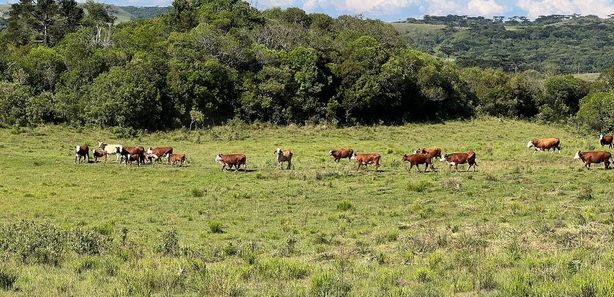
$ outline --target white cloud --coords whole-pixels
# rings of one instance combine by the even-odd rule
[[[474,15],[491,16],[495,15],[499,15],[505,12],[506,8],[502,5],[498,4],[495,0],[470,0],[468,4],[468,10]]]
[[[527,12],[528,17],[535,18],[541,15],[562,14],[574,14],[576,13],[584,15],[595,15],[603,17],[614,13],[614,5],[611,0],[519,0],[516,5],[521,9]]]

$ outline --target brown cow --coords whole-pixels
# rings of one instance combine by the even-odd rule
[[[130,154],[126,155],[126,165],[130,164],[131,166],[134,160],[135,162],[136,160],[137,166],[139,166],[144,163],[144,160],[141,154]]]
[[[179,167],[183,166],[186,160],[186,155],[184,154],[171,154],[170,156],[169,154],[169,159],[172,165],[179,164]]]
[[[285,151],[278,147],[274,153],[276,155],[276,159],[281,168],[283,168],[283,163],[287,161],[287,169],[290,170],[292,162],[293,152],[289,150],[285,150]]]
[[[416,151],[416,153],[428,154],[431,158],[441,158],[441,149],[437,147],[431,147],[429,148],[423,148]]]
[[[94,158],[94,162],[97,162],[97,159],[100,158],[104,157],[105,161],[105,164],[108,160],[108,152],[105,150],[92,150],[92,153]]]
[[[217,154],[215,161],[223,165],[222,167],[222,171],[228,166],[229,171],[234,165],[237,172],[242,164],[244,166],[244,170],[246,170],[246,156],[243,154],[226,154],[228,155],[221,154]]]
[[[364,153],[360,154],[358,153],[354,153],[351,158],[351,160],[356,160],[358,164],[357,170],[359,170],[364,164],[365,168],[370,164],[375,164],[375,168],[376,172],[380,167],[380,163],[381,155],[376,153]]]
[[[145,159],[145,151],[143,147],[141,146],[137,146],[139,147],[123,147],[121,152],[122,158],[126,160],[127,161],[130,156],[133,155],[138,155],[139,157],[139,164],[144,163]],[[126,165],[128,165],[127,162]]]
[[[541,151],[550,150],[557,151],[557,149],[560,154],[561,149],[560,140],[559,138],[546,138],[542,139],[535,139],[528,142],[527,146],[528,148],[532,148],[536,151],[541,150]]]
[[[584,162],[584,166],[588,169],[590,169],[591,164],[597,164],[603,162],[605,166],[605,170],[608,170],[612,159],[611,153],[604,151],[594,151],[584,152],[578,151],[574,157],[574,160],[580,159]]]
[[[75,164],[81,163],[81,158],[83,158],[88,164],[90,159],[89,150],[89,146],[86,144],[82,145],[77,145],[75,148]]]
[[[465,153],[456,153],[446,154],[441,157],[440,161],[448,163],[450,167],[454,166],[457,172],[458,170],[458,164],[468,164],[469,166],[466,171],[469,171],[473,167],[475,173],[477,164],[476,155],[474,151],[470,151]]]
[[[611,134],[605,134],[607,135],[600,134],[600,138],[599,138],[601,146],[606,146],[606,145],[610,148],[614,147],[613,146],[613,142],[614,138]]]
[[[410,163],[409,173],[414,166],[416,166],[419,172],[422,172],[419,167],[419,165],[423,164],[427,164],[426,165],[424,173],[428,171],[429,166],[431,166],[432,171],[436,171],[432,164],[432,158],[429,154],[423,153],[414,153],[416,154],[409,155],[405,154],[402,159],[402,161],[406,161]]]
[[[329,154],[334,157],[335,161],[338,162],[341,160],[339,159],[348,158],[348,160],[350,160],[354,153],[352,149],[338,149],[334,150],[330,150]]]
[[[153,155],[152,154],[157,156],[159,161],[162,162],[161,159],[165,157],[167,158],[168,163],[170,163],[170,157],[173,153],[173,148],[171,147],[157,147],[155,148],[149,147],[146,152],[146,154],[151,155]]]

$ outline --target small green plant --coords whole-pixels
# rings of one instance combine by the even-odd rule
[[[420,181],[413,182],[409,182],[407,186],[407,190],[411,192],[416,192],[421,193],[427,191],[430,186],[431,188],[431,183],[428,181],[424,180],[420,180]]]
[[[157,250],[161,253],[168,256],[178,256],[180,253],[180,248],[178,235],[176,229],[171,229],[162,235],[162,241]]]
[[[212,233],[224,233],[223,227],[221,222],[217,221],[212,221],[208,223],[209,228]]]
[[[337,210],[342,211],[347,211],[353,208],[353,206],[349,201],[345,200],[343,200],[337,204]]]
[[[7,291],[12,290],[17,279],[16,275],[2,268],[0,268],[0,289]]]
[[[351,285],[347,282],[338,274],[334,274],[330,272],[326,272],[324,273],[316,274],[311,281],[311,296],[318,297],[339,297],[348,296],[351,289]]]
[[[191,192],[192,197],[203,197],[205,193],[203,189],[197,188],[193,188],[192,187]]]
[[[593,193],[593,189],[590,186],[586,185],[582,187],[577,195],[577,199],[578,199],[582,201],[589,201],[594,199]]]

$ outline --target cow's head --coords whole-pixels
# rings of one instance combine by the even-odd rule
[[[603,140],[604,136],[605,135],[601,133],[600,135],[599,133],[599,139],[600,141]]]
[[[281,148],[277,148],[274,153],[274,154],[278,155],[278,156],[282,154],[282,152]]]
[[[351,160],[356,160],[357,153],[356,155],[356,153],[352,153]]]
[[[420,148],[415,151],[416,154],[423,153],[424,148],[423,150],[423,148]]]
[[[217,155],[215,159],[216,162],[222,162],[223,160],[222,156],[223,156],[221,153]]]
[[[531,148],[535,147],[534,140],[532,140],[527,143],[527,148]]]
[[[99,148],[104,149],[107,145],[107,144],[102,142],[98,142],[98,144]]]
[[[152,154],[153,152],[153,148],[151,147],[149,147],[146,152],[148,154]]]
[[[443,162],[447,161],[448,154],[444,154],[440,159],[441,162]]]
[[[574,159],[574,160],[581,159],[582,153],[583,152],[579,151],[575,154]]]
[[[330,156],[335,155],[333,154],[337,151],[335,150],[331,150],[330,152],[329,150],[329,155],[332,155]]]
[[[403,159],[402,157],[402,161],[407,161],[409,156],[410,155],[404,154]]]

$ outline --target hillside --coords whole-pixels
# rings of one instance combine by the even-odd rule
[[[500,68],[509,71],[535,70],[548,73],[574,73],[599,72],[614,65],[611,58],[614,54],[614,19],[601,19],[596,17],[564,16],[552,16],[540,18],[534,21],[502,20],[492,20],[481,18],[468,18],[456,16],[432,17],[421,20],[410,19],[406,22],[393,24],[397,30],[407,37],[412,47],[443,57],[454,59],[461,66],[468,67],[472,66]]]
[[[516,296],[605,296],[614,289],[611,187],[614,172],[605,172],[601,163],[588,170],[572,157],[576,150],[597,146],[596,136],[564,128],[519,121],[483,119],[473,121],[455,121],[438,124],[416,124],[393,127],[377,126],[339,129],[322,126],[306,127],[283,127],[271,125],[227,126],[193,132],[181,131],[140,135],[133,138],[118,138],[106,130],[51,125],[34,129],[0,129],[0,147],[11,148],[11,156],[0,157],[3,178],[0,187],[0,269],[7,280],[0,296],[57,296],[68,290],[77,296],[129,296],[135,292],[156,296]],[[126,166],[114,162],[74,165],[71,148],[78,143],[96,144],[99,140],[128,145],[169,145],[188,156],[189,166],[181,168],[167,165]],[[439,145],[444,152],[476,150],[479,164],[476,173],[454,172],[437,160],[438,173],[409,173],[400,158],[417,147]],[[356,164],[347,160],[336,163],[327,154],[332,147],[349,146],[360,152],[372,151],[382,153],[382,171],[355,170]],[[246,152],[249,172],[222,172],[213,157],[218,153]],[[562,153],[532,152],[524,146],[533,136],[559,136],[564,143]],[[276,146],[294,150],[294,170],[279,170],[272,153]]]
[[[167,7],[146,7],[124,6],[117,6],[113,5],[112,8],[113,15],[117,18],[118,23],[142,19],[151,18],[167,13],[170,9]],[[0,4],[0,30],[6,25],[6,20],[8,12],[10,8],[10,4]]]

